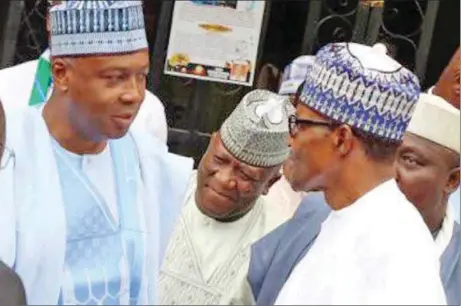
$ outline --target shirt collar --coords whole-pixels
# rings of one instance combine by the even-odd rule
[[[380,205],[383,201],[383,200],[394,194],[400,191],[395,180],[393,178],[378,185],[374,188],[370,190],[359,198],[355,202],[348,206],[339,210],[332,210],[331,215],[335,215],[337,217],[343,217],[350,214],[353,214],[355,211],[364,209],[369,210],[367,209],[373,210],[375,205]]]
[[[452,237],[454,224],[455,220],[454,221],[453,211],[450,203],[447,203],[447,205],[446,214],[441,227],[437,236],[435,240],[436,247],[441,256],[447,247]]]

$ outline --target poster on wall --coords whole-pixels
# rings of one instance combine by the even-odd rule
[[[165,74],[211,81],[237,84],[248,86],[253,84],[258,47],[265,4],[265,1],[209,0],[191,0],[189,1],[175,1],[167,55],[164,72]]]

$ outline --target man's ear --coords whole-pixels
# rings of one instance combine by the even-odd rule
[[[450,171],[446,186],[445,186],[444,190],[447,194],[451,194],[457,190],[459,188],[460,184],[460,167],[456,167]]]
[[[51,61],[51,70],[53,78],[53,81],[54,87],[62,91],[67,91],[69,80],[69,69],[70,64],[65,60],[61,58],[52,58]]]
[[[353,147],[353,133],[351,128],[347,125],[343,124],[336,128],[335,133],[334,139],[335,141],[334,145],[335,145],[337,152],[339,152],[340,156],[344,156],[348,155],[351,151]]]
[[[265,183],[264,189],[262,193],[263,195],[267,195],[270,189],[275,183],[281,179],[282,175],[280,171],[277,171],[266,184]]]

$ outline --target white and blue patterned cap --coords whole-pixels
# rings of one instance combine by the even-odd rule
[[[315,58],[315,56],[304,55],[299,57],[294,60],[288,65],[284,69],[282,82],[280,86],[279,93],[281,95],[285,95],[296,94],[299,87],[305,80],[307,75],[311,69]]]
[[[266,90],[254,90],[245,95],[240,103],[222,125],[220,131],[220,136],[224,146],[237,159],[247,164],[258,167],[271,167],[280,165],[289,157],[288,137],[289,133],[288,124],[288,116],[295,112],[287,97],[281,96]]]
[[[112,0],[98,1],[86,0],[82,1],[68,0],[50,8],[51,37],[50,40],[50,48],[51,56],[75,56],[97,54],[113,54],[128,53],[148,48],[145,30],[143,10],[141,1],[132,1]]]
[[[318,51],[311,70],[306,79],[300,98],[302,102],[310,108],[337,122],[347,124],[375,137],[393,142],[401,140],[407,128],[420,94],[420,87],[418,79],[414,74],[387,55],[385,46],[378,44],[372,47],[354,43],[333,43],[327,45]]]

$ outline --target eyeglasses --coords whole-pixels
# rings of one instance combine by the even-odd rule
[[[289,132],[292,138],[293,137],[298,133],[299,130],[297,125],[302,124],[314,126],[320,126],[333,127],[335,123],[329,122],[318,121],[306,119],[299,119],[294,115],[290,115],[288,120],[289,124]]]
[[[10,164],[8,163],[13,162],[14,165],[15,159],[15,155],[13,151],[6,147],[4,147],[4,152],[2,158],[1,156],[0,165],[0,170],[4,169]],[[1,151],[1,146],[0,149]]]

